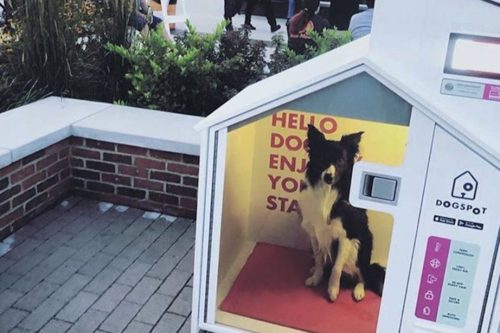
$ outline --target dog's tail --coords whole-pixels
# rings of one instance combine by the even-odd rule
[[[385,268],[380,265],[376,263],[370,265],[368,273],[368,277],[366,280],[368,290],[369,289],[376,293],[377,295],[382,296],[383,286],[384,288],[385,272]]]

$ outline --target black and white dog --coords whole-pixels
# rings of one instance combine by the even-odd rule
[[[308,142],[307,146],[309,158],[299,200],[302,218],[301,224],[310,237],[314,258],[314,265],[311,271],[311,276],[304,282],[308,286],[317,286],[323,278],[325,268],[332,267],[328,285],[328,294],[331,301],[335,301],[339,295],[341,277],[354,283],[353,298],[357,301],[361,301],[365,296],[365,286],[381,296],[385,274],[385,269],[377,264],[371,264],[371,257],[373,245],[373,237],[368,225],[368,218],[365,210],[351,206],[349,202],[349,194],[353,166],[359,150],[359,145],[363,132],[355,133],[342,136],[341,141],[327,140],[324,135],[313,126],[309,125],[307,134]]]

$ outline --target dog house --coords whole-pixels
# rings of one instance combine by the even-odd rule
[[[496,192],[500,186],[500,6],[481,0],[448,0],[436,1],[382,0],[377,3],[371,37],[361,39],[248,87],[196,126],[202,134],[192,324],[192,332],[313,332],[322,333],[461,332],[500,333],[500,260],[497,256],[500,236],[500,209]],[[338,140],[344,135],[363,132],[352,172],[349,201],[352,206],[366,209],[373,238],[372,260],[386,268],[382,297],[368,290],[361,301],[355,301],[347,284],[333,303],[328,298],[326,283],[310,289],[303,284],[313,263],[308,236],[300,226],[300,207],[298,200],[308,157],[305,142],[308,124],[313,125],[330,140]]]

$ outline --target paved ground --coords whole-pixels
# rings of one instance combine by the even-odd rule
[[[28,225],[0,243],[0,333],[39,332],[48,333],[71,332],[124,332],[129,333],[155,332],[169,333],[190,331],[190,322],[195,224],[188,220],[163,216],[121,206],[114,206],[80,198],[69,198],[65,202],[35,219]]]

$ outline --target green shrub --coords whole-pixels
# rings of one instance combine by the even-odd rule
[[[161,27],[145,36],[140,37],[130,48],[117,45],[108,44],[108,49],[120,55],[128,61],[131,69],[125,77],[130,81],[132,87],[129,92],[128,103],[136,106],[188,114],[206,116],[248,85],[261,79],[265,66],[264,53],[265,47],[262,42],[253,42],[249,39],[248,32],[242,30],[224,33],[224,23],[219,24],[214,33],[202,35],[198,33],[191,24],[187,21],[187,31],[181,35],[175,37],[175,42],[164,39],[162,34]]]
[[[122,97],[126,89],[119,83],[126,70],[119,57],[108,53],[104,47],[107,42],[126,45],[131,38],[128,22],[135,8],[135,0],[15,0],[13,20],[14,31],[0,32],[3,36],[0,45],[0,69],[2,74],[0,78],[0,111],[5,110],[48,94],[52,94],[92,100],[111,101]]]
[[[273,75],[294,66],[348,43],[352,40],[349,31],[339,31],[335,29],[325,29],[322,34],[314,31],[308,31],[315,45],[306,45],[306,51],[302,54],[297,54],[292,50],[287,47],[282,36],[278,35],[273,36],[272,45],[274,49],[274,53],[271,56],[271,60],[268,65],[269,67],[270,75]]]

